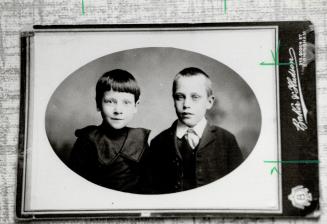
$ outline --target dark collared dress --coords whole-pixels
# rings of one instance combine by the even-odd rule
[[[143,158],[148,152],[149,147],[147,142],[150,131],[142,128],[130,128],[126,127],[119,130],[111,129],[106,123],[99,126],[89,126],[78,130],[74,133],[78,137],[72,150],[70,158],[70,167],[78,174],[90,181],[101,186],[120,191],[132,193],[142,193],[141,180],[141,176],[144,172],[144,160]]]

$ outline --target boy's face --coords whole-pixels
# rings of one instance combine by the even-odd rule
[[[174,104],[177,115],[179,120],[183,123],[189,127],[195,126],[205,115],[206,111],[212,107],[214,100],[214,96],[207,96],[206,83],[206,78],[200,74],[195,76],[187,77],[183,77],[178,78],[176,85],[176,90],[174,94]]]
[[[109,124],[112,128],[116,129],[120,129],[126,126],[132,119],[134,115],[137,111],[137,107],[136,106],[138,102],[135,103],[135,97],[133,94],[125,92],[118,92],[110,90],[105,92],[102,99],[102,108],[101,113],[103,120]]]

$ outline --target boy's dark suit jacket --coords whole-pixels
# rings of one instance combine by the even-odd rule
[[[219,127],[207,124],[196,150],[195,155],[195,182],[197,187],[207,184],[224,176],[234,169],[243,161],[243,157],[234,136],[227,131]],[[149,166],[151,175],[151,187],[152,193],[158,194],[167,193],[171,193],[185,190],[182,185],[183,169],[181,165],[182,159],[181,155],[177,147],[177,143],[176,130],[177,122],[174,122],[172,126],[158,135],[151,141],[150,150]]]

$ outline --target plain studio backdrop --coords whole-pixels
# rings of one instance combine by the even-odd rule
[[[146,128],[151,130],[150,140],[163,130],[171,126],[172,122],[177,119],[174,108],[172,96],[172,84],[174,77],[178,72],[187,67],[198,67],[209,75],[213,83],[213,89],[216,100],[214,106],[207,114],[207,119],[212,123],[226,129],[235,135],[244,156],[247,157],[254,147],[258,139],[261,126],[261,115],[258,102],[252,90],[242,78],[234,71],[220,62],[204,55],[194,52],[173,48],[166,48],[152,47],[126,50],[104,56],[88,63],[71,74],[67,74],[67,78],[55,90],[48,104],[45,118],[46,132],[51,145],[54,150],[61,159],[66,162],[76,138],[74,134],[75,130],[90,125],[99,125],[102,121],[101,114],[97,111],[95,99],[95,85],[100,76],[106,72],[115,69],[121,69],[129,71],[136,79],[141,89],[141,95],[137,113],[129,126]]]

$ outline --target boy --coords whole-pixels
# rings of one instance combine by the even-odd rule
[[[96,103],[98,111],[100,111],[103,121],[101,125],[97,126],[89,126],[76,131],[75,134],[78,138],[76,141],[72,151],[70,160],[71,167],[74,171],[93,183],[109,188],[121,191],[133,193],[137,193],[141,192],[140,179],[143,172],[143,156],[147,153],[148,147],[147,139],[150,131],[142,128],[130,128],[126,127],[137,111],[137,104],[139,103],[140,89],[135,79],[131,74],[123,70],[117,69],[105,73],[98,81],[96,87]]]
[[[219,127],[210,125],[205,118],[206,111],[212,108],[214,102],[214,98],[211,86],[211,82],[207,74],[198,68],[190,67],[183,70],[176,75],[173,84],[173,96],[175,109],[178,119],[171,127],[161,133],[152,140],[150,147],[151,155],[150,159],[151,183],[152,193],[172,193],[192,189],[207,184],[220,178],[227,174],[237,167],[243,160],[242,155],[234,136],[227,131]]]

